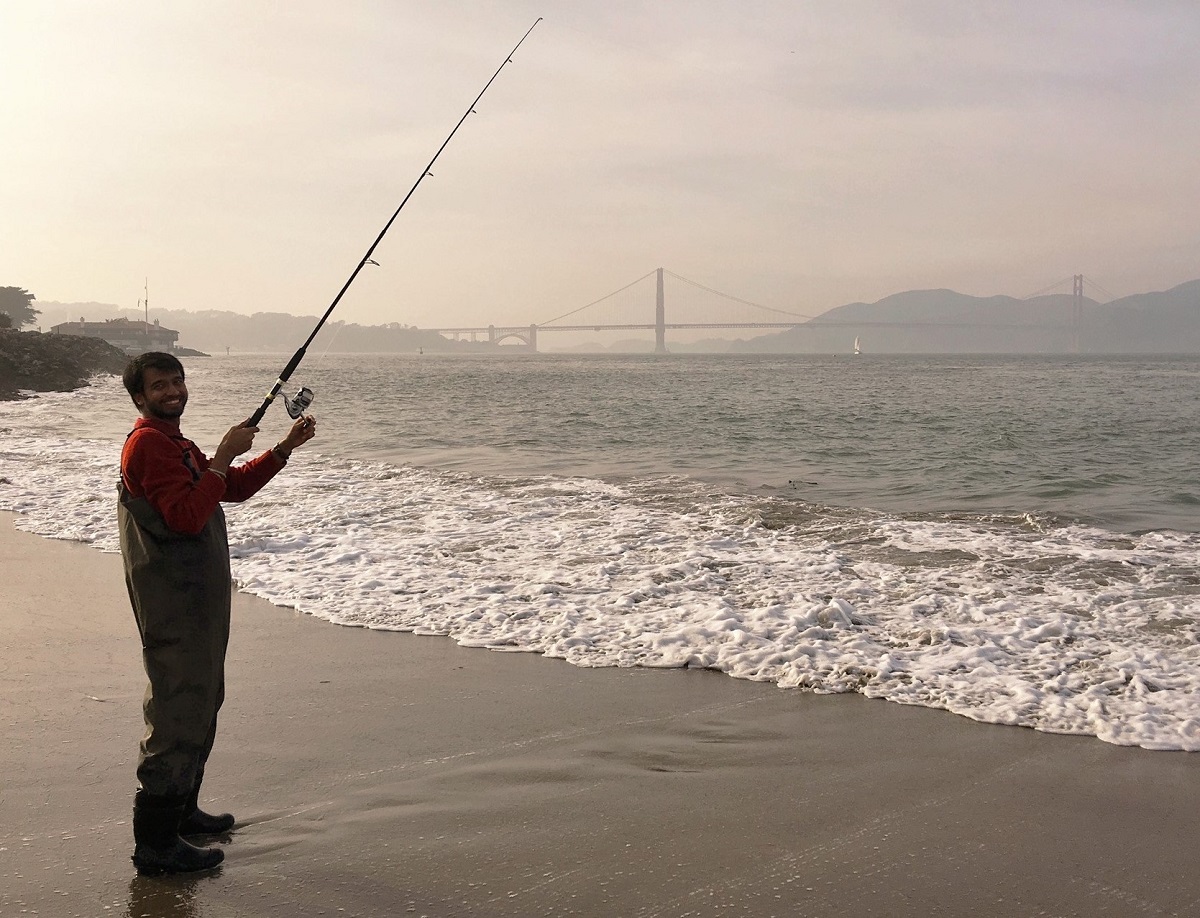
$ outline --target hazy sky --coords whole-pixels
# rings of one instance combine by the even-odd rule
[[[757,303],[809,314],[907,289],[948,287],[969,294],[1024,296],[1080,272],[1117,296],[1172,286],[1200,275],[1200,3],[1184,2],[865,0],[475,2],[378,0],[168,3],[148,0],[5,0],[0,6],[0,286],[24,286],[44,301],[100,301],[135,307],[148,274],[152,307],[320,314],[478,91],[537,16],[544,17],[425,179],[334,317],[347,321],[437,325],[538,322],[596,299],[659,266]]]

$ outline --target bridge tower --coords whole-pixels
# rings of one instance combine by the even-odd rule
[[[1073,291],[1071,321],[1071,352],[1078,354],[1080,350],[1080,327],[1082,323],[1084,289],[1084,275],[1073,275]]]
[[[664,288],[664,269],[660,266],[657,270],[657,283],[655,329],[656,340],[655,349],[655,354],[664,354],[668,353],[665,343],[665,311]]]

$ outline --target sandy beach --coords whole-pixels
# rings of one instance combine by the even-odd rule
[[[579,668],[537,656],[464,649],[443,638],[340,628],[243,595],[235,597],[226,704],[204,796],[240,818],[219,873],[186,878],[139,879],[132,872],[129,817],[144,679],[118,558],[73,542],[50,541],[15,530],[13,514],[0,514],[4,742],[0,748],[0,915],[89,916],[578,916],[1117,916],[1200,915],[1200,758],[976,723],[947,713],[848,696],[815,696],[698,671]]]

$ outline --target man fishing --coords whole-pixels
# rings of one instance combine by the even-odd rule
[[[198,795],[215,737],[217,714],[224,697],[224,663],[229,634],[232,584],[225,521],[220,502],[248,500],[284,467],[293,451],[316,435],[316,419],[301,415],[278,445],[242,465],[231,466],[231,460],[251,449],[258,426],[236,425],[225,434],[211,460],[179,430],[188,397],[182,364],[171,353],[149,352],[132,359],[124,371],[123,382],[140,414],[122,449],[118,522],[126,583],[139,630],[149,683],[143,704],[147,731],[141,742],[133,816],[134,866],[144,875],[213,869],[225,858],[222,850],[195,846],[185,838],[226,833],[236,824],[232,814],[210,815],[199,808]]]
[[[312,395],[302,388],[294,400],[283,399],[296,422],[276,447],[239,467],[230,467],[230,460],[250,450],[258,423],[306,354],[307,349],[365,265],[374,264],[373,253],[451,139],[539,21],[539,17],[500,65],[436,152],[304,342],[292,356],[264,400],[246,422],[227,431],[211,461],[180,432],[179,421],[187,401],[183,367],[174,356],[151,351],[132,360],[122,380],[141,416],[127,439],[122,455],[118,519],[127,585],[140,632],[149,684],[144,704],[147,731],[141,745],[133,819],[135,843],[133,861],[140,873],[171,873],[211,869],[222,862],[223,851],[194,846],[184,838],[226,832],[236,823],[232,814],[213,816],[199,809],[198,796],[223,697],[223,667],[229,631],[231,583],[226,529],[219,501],[246,501],[282,468],[292,451],[315,436],[315,419],[302,414]]]

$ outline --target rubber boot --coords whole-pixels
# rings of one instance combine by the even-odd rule
[[[187,798],[152,795],[139,788],[135,796],[133,819],[135,848],[132,860],[139,874],[146,875],[192,872],[215,868],[224,860],[224,852],[219,849],[207,849],[194,846],[182,839],[178,833]]]
[[[200,782],[199,779],[185,803],[178,833],[185,837],[222,834],[230,831],[236,825],[233,814],[225,813],[217,815],[208,814],[199,808],[198,801]]]

